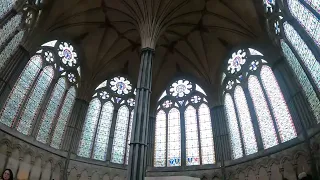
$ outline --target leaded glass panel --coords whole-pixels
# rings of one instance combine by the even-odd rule
[[[0,4],[0,20],[13,8],[17,0],[2,0]]]
[[[93,158],[98,160],[102,160],[102,161],[106,160],[106,156],[109,138],[111,124],[112,122],[113,112],[114,108],[112,103],[109,101],[103,105],[101,114],[100,118],[96,135],[95,144],[93,154]]]
[[[13,34],[17,29],[19,26],[21,22],[22,16],[21,14],[18,14],[16,15],[9,20],[2,28],[1,30],[0,28],[0,35],[1,33],[0,40],[0,47],[2,46],[9,37],[13,35]]]
[[[200,165],[199,150],[198,128],[197,119],[196,110],[194,107],[190,106],[188,106],[184,113],[185,117],[186,140],[186,161],[188,166],[193,165]]]
[[[200,134],[201,150],[201,154],[202,164],[214,164],[215,162],[214,144],[213,140],[213,136],[211,120],[210,112],[209,107],[205,104],[203,104],[199,106],[199,111],[198,109],[199,115],[199,122]]]
[[[40,74],[36,83],[32,91],[29,95],[29,97],[22,111],[17,128],[18,131],[26,135],[29,135],[31,130],[37,114],[47,91],[48,91],[49,85],[50,85],[54,75],[54,71],[52,66],[46,66]]]
[[[243,133],[243,141],[246,155],[249,155],[257,152],[258,151],[257,144],[254,132],[252,121],[247,102],[244,91],[243,90],[241,86],[237,86],[235,89],[234,96],[238,114],[239,115],[239,119],[242,135]]]
[[[285,56],[289,65],[293,71],[310,105],[312,111],[318,123],[320,122],[320,102],[315,91],[313,89],[312,85],[307,76],[296,57],[289,46],[282,39],[281,44],[281,46]]]
[[[42,65],[42,60],[41,56],[35,55],[37,56],[33,56],[25,67],[17,81],[14,86],[6,102],[4,107],[1,112],[1,116],[0,121],[4,124],[10,127],[11,127],[16,119],[17,114],[21,106],[25,99],[27,94],[31,87],[33,82],[34,82],[36,77],[39,72]]]
[[[78,151],[78,155],[84,157],[90,158],[91,154],[92,146],[94,139],[95,132],[96,130],[100,112],[101,106],[101,102],[96,98],[90,102],[87,114],[85,120],[84,127],[82,132],[82,136],[80,142]]]
[[[289,111],[279,86],[275,77],[270,67],[263,65],[260,74],[263,86],[265,89],[275,118],[280,136],[282,142],[285,142],[294,138],[297,136],[293,122]]]
[[[168,116],[168,133],[167,158],[167,166],[180,166],[181,164],[181,140],[180,113],[178,109],[174,108],[170,110]]]
[[[264,96],[262,88],[258,79],[256,76],[251,75],[249,78],[248,83],[248,87],[251,97],[253,101],[255,112],[256,112],[262,138],[263,143],[265,149],[272,147],[278,144],[278,142],[275,129],[271,115],[268,106],[265,96]]]
[[[298,54],[311,75],[314,82],[318,89],[319,91],[320,89],[320,63],[319,63],[314,55],[308,47],[304,41],[296,31],[289,23],[285,22],[283,25],[284,29],[284,31],[288,40],[292,45]],[[317,30],[320,30],[320,28],[317,28]],[[320,35],[319,38],[317,39],[320,39]]]
[[[134,111],[132,110],[130,117],[129,127],[128,134],[127,143],[126,158],[126,164],[128,164],[129,159],[130,147],[131,135],[132,129],[133,119]]]
[[[225,96],[225,107],[229,131],[231,144],[233,159],[237,159],[243,157],[243,152],[241,142],[240,132],[239,129],[236,115],[234,103],[232,98],[230,94],[227,93]]]
[[[167,136],[166,127],[166,113],[162,110],[160,110],[157,115],[156,117],[155,130],[155,141],[154,160],[154,166],[157,167],[165,167],[166,165],[166,134]]]
[[[71,87],[68,92],[64,101],[61,108],[60,114],[57,120],[57,123],[55,127],[51,142],[51,147],[58,149],[60,149],[61,144],[62,140],[66,127],[66,125],[72,111],[72,108],[74,104],[76,95],[76,91],[75,87]]]
[[[320,11],[320,0],[304,0],[305,2],[309,4],[312,8],[318,12],[319,15]]]
[[[44,112],[40,126],[37,137],[35,138],[39,141],[43,143],[47,143],[52,127],[53,122],[55,118],[57,115],[59,107],[62,102],[64,93],[66,89],[66,82],[64,78],[60,78],[56,84],[46,108],[45,112]]]
[[[21,31],[15,35],[7,45],[2,51],[0,54],[0,69],[3,68],[6,63],[15,52],[23,38],[25,32],[23,31]]]
[[[125,163],[124,162],[125,151],[126,144],[126,140],[128,127],[129,115],[129,109],[125,106],[121,106],[119,109],[117,119],[115,128],[113,144],[111,158],[111,162],[121,164]]]

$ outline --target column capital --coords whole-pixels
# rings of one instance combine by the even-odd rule
[[[141,53],[145,52],[146,51],[152,51],[150,52],[155,53],[155,49],[149,47],[145,47],[141,49]]]

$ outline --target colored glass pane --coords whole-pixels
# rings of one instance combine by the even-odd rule
[[[230,94],[227,93],[225,96],[225,107],[229,131],[230,136],[231,144],[233,159],[237,159],[243,157],[243,152],[241,142],[240,133],[236,115],[234,104],[233,100]]]
[[[198,126],[197,122],[196,109],[193,107],[192,106],[188,106],[184,113],[185,117],[186,140],[186,162],[188,166],[193,165],[200,165],[199,150],[198,131]]]
[[[93,154],[93,158],[98,160],[102,160],[102,161],[106,160],[106,156],[109,138],[111,124],[112,122],[113,112],[114,108],[112,103],[110,102],[108,102],[103,105],[101,114],[97,131],[96,136],[94,149]]]
[[[128,164],[129,159],[130,147],[131,135],[132,129],[133,119],[134,111],[132,110],[130,117],[129,127],[127,140],[127,144],[126,157],[126,164]]]
[[[57,120],[57,123],[55,127],[51,142],[51,147],[58,149],[60,149],[61,144],[66,127],[66,125],[72,111],[72,107],[73,107],[75,101],[76,93],[75,87],[71,87],[68,92],[65,98],[61,108],[60,114]]]
[[[0,35],[1,33],[0,40],[0,47],[4,44],[7,39],[12,36],[15,31],[16,31],[19,26],[21,22],[22,16],[21,14],[17,14],[17,15],[11,18],[0,30]]]
[[[47,143],[52,127],[53,122],[57,114],[58,109],[60,104],[61,104],[65,89],[66,89],[66,83],[64,78],[60,78],[56,84],[52,93],[50,99],[48,103],[45,111],[42,118],[42,122],[41,122],[37,137],[35,138],[39,141],[43,143]]]
[[[298,0],[288,0],[288,6],[292,15],[294,16],[301,25],[315,42],[319,47],[320,45],[320,20],[309,10]]]
[[[241,86],[237,86],[235,89],[234,95],[235,101],[239,118],[240,125],[243,138],[244,147],[246,155],[249,155],[257,152],[258,151],[257,144],[254,132],[252,121],[247,102],[244,92]]]
[[[155,141],[154,160],[154,166],[157,167],[165,167],[166,165],[166,138],[167,134],[166,129],[166,113],[162,110],[160,110],[157,115],[156,117],[155,130]]]
[[[26,135],[29,135],[36,117],[40,108],[41,104],[50,85],[54,75],[54,71],[52,66],[46,66],[40,74],[36,83],[33,89],[29,95],[29,97],[26,102],[25,106],[23,108],[17,128],[18,131]]]
[[[262,88],[258,79],[256,76],[251,75],[249,78],[248,83],[248,87],[251,97],[253,101],[254,107],[257,117],[264,146],[265,149],[272,147],[278,144],[278,142],[275,129],[271,115],[268,106],[265,96],[264,96]]]
[[[7,45],[2,51],[0,54],[0,69],[3,68],[6,63],[15,52],[18,47],[24,36],[25,31],[21,31],[15,35]]]
[[[0,20],[13,8],[17,0],[2,0],[0,4]]]
[[[81,138],[78,151],[78,155],[84,157],[90,158],[91,154],[92,146],[97,125],[99,117],[101,107],[101,103],[98,99],[94,99],[90,102],[89,106],[88,111],[86,116]]]
[[[203,104],[199,106],[199,122],[200,134],[201,154],[202,164],[214,164],[215,162],[214,144],[213,140],[213,136],[211,120],[210,112],[209,107],[205,104]]]
[[[168,116],[168,136],[167,155],[167,166],[180,166],[181,164],[181,142],[180,117],[180,113],[178,109],[174,108],[170,110]]]
[[[309,4],[312,8],[318,12],[319,15],[320,11],[320,0],[304,0],[305,2]]]
[[[301,65],[289,46],[284,42],[286,41],[281,40],[281,46],[284,54],[289,65],[293,71],[303,91],[304,95],[305,95],[313,113],[318,123],[320,122],[320,101],[317,96],[317,95],[312,86],[312,85],[307,76]]]
[[[14,86],[7,100],[1,113],[1,116],[0,121],[4,124],[11,127],[16,119],[17,114],[21,106],[25,99],[27,94],[31,87],[36,77],[39,72],[42,65],[42,57],[37,55],[32,57],[22,72],[20,76]]]
[[[297,137],[297,136],[293,122],[289,111],[279,86],[275,77],[270,67],[266,65],[262,66],[260,74],[263,86],[266,91],[276,122],[277,126],[280,136],[282,142],[285,142],[294,138]]]
[[[115,128],[113,144],[111,158],[111,162],[121,164],[125,163],[124,162],[124,158],[126,149],[125,150],[126,144],[126,140],[128,127],[129,117],[129,109],[125,106],[121,106],[119,109]]]
[[[320,89],[320,63],[319,63],[314,55],[308,47],[304,41],[292,26],[287,22],[286,21],[283,25],[285,34],[288,40],[292,45],[300,57],[302,61],[312,77],[313,80],[319,91]],[[320,30],[320,28],[317,28],[317,30]]]

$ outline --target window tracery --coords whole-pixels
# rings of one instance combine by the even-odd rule
[[[198,85],[186,79],[181,78],[175,81],[168,87],[162,95],[158,103],[157,113],[155,127],[155,139],[154,162],[154,167],[162,167],[187,166],[209,164],[214,164],[215,160],[213,134],[212,129],[210,111],[207,104],[206,95],[203,89]],[[185,154],[186,159],[181,159],[183,154]],[[181,129],[185,129],[185,134],[182,134],[183,130]],[[185,141],[185,147],[181,146]]]
[[[78,149],[78,156],[103,161],[110,160],[110,162],[118,164],[127,164],[130,147],[130,143],[133,113],[135,104],[133,86],[128,78],[121,76],[116,76],[107,80],[106,80],[97,87],[89,106]],[[110,139],[111,134],[113,134],[113,139]],[[110,154],[109,158],[108,160],[108,154]]]
[[[296,131],[289,111],[277,81],[271,69],[267,64],[262,53],[252,48],[242,49],[245,55],[243,58],[245,63],[241,66],[241,71],[230,71],[228,67],[225,73],[227,74],[224,82],[225,92],[225,107],[230,136],[231,145],[233,157],[235,159],[258,152],[257,140],[256,133],[254,129],[253,123],[254,117],[258,123],[263,145],[265,149],[275,146],[280,142],[285,142],[294,138],[297,137]],[[249,106],[248,101],[252,102],[253,109]],[[229,68],[229,60],[227,65]],[[278,133],[280,138],[278,141],[278,134]],[[248,87],[248,89],[243,88]]]
[[[6,125],[16,129],[23,134],[27,135],[31,135],[33,131],[36,131],[36,139],[45,144],[52,144],[52,147],[59,149],[63,136],[65,127],[75,99],[75,87],[78,81],[79,75],[74,73],[73,68],[59,71],[59,68],[62,64],[61,59],[57,58],[56,43],[53,43],[53,46],[49,47],[44,45],[43,44],[35,54],[29,61],[20,75],[2,109],[0,116],[0,122]],[[68,73],[73,73],[76,80],[72,82],[68,81],[65,75]],[[45,107],[43,111],[40,110],[41,105]],[[39,127],[35,127],[38,123],[39,121]],[[50,58],[46,57],[50,54]],[[78,63],[76,67],[80,66]]]

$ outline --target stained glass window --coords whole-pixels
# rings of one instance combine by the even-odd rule
[[[209,108],[206,104],[202,103],[199,107],[199,124],[200,134],[201,150],[201,154],[202,164],[213,164],[215,163],[215,159],[214,146],[213,136],[210,112]]]
[[[0,69],[1,69],[14,53],[15,51],[18,47],[24,36],[25,31],[19,31],[21,32],[17,33],[5,47],[0,54]]]
[[[14,86],[6,102],[4,107],[1,112],[1,117],[0,121],[4,124],[8,126],[12,127],[14,122],[16,121],[18,111],[22,105],[23,102],[26,98],[27,94],[31,87],[42,65],[42,60],[41,56],[35,55],[30,60],[22,72],[20,76]]]
[[[1,33],[0,40],[0,46],[2,46],[7,39],[11,36],[12,36],[12,35],[19,26],[21,22],[22,16],[23,15],[19,14],[15,16],[10,19],[2,28],[1,30],[0,28],[0,35]]]
[[[0,4],[0,21],[4,16],[4,15],[8,13],[14,6],[17,0],[2,0]]]
[[[242,148],[241,141],[240,133],[238,125],[237,118],[234,105],[233,100],[230,94],[227,93],[225,96],[225,108],[227,119],[230,137],[232,151],[233,159],[237,159],[243,157],[243,152]]]
[[[166,127],[166,113],[162,110],[160,110],[157,115],[156,117],[155,134],[155,141],[154,160],[154,166],[157,167],[165,167],[166,165],[166,134],[167,136]]]
[[[312,77],[313,81],[319,90],[320,90],[320,63],[319,63],[314,55],[308,47],[304,41],[292,26],[287,22],[286,21],[283,25],[284,31],[286,36],[288,40],[292,45],[300,57],[302,61]],[[320,28],[317,28],[317,30],[320,30]]]
[[[76,91],[75,87],[71,87],[68,92],[61,108],[60,114],[57,120],[57,123],[54,130],[51,143],[51,147],[58,149],[62,148],[61,147],[61,144],[66,127],[67,122],[72,111],[72,107],[73,107],[76,95]]]
[[[168,146],[167,162],[167,166],[180,166],[181,164],[181,145],[180,118],[180,113],[178,109],[174,108],[170,110],[168,117]]]
[[[190,106],[188,106],[185,112],[185,119],[186,139],[186,151],[187,165],[200,165],[199,150],[198,130],[197,117],[196,110],[194,107]]]
[[[125,106],[121,106],[119,109],[115,129],[113,144],[112,151],[111,162],[121,164],[125,163],[124,162],[124,158],[126,150],[125,148],[126,146],[126,140],[128,127],[129,117],[129,109]]]
[[[269,110],[265,96],[264,96],[262,88],[258,79],[256,76],[251,75],[249,78],[248,83],[248,87],[251,97],[253,101],[255,111],[257,115],[258,120],[261,134],[263,143],[265,149],[272,147],[278,144],[278,142],[275,129],[271,115],[270,111]]]
[[[318,18],[317,18],[315,14],[314,14],[309,10],[298,0],[288,0],[288,5],[291,13],[297,20],[306,31],[313,39],[318,46],[320,46],[320,26],[319,28],[320,22]],[[314,4],[318,4],[319,2],[317,3],[311,3]]]
[[[284,40],[281,40],[281,46],[287,61],[289,65],[293,71],[305,95],[313,113],[319,124],[320,120],[320,101],[317,96],[316,92],[313,89],[312,85],[307,76],[296,57],[289,46],[288,46]]]
[[[80,140],[79,148],[78,151],[78,155],[80,156],[89,158],[91,155],[92,146],[94,139],[95,132],[97,125],[99,117],[101,106],[101,105],[100,101],[96,98],[97,99],[94,99],[90,102],[87,114],[85,120],[84,126],[81,139]]]
[[[236,107],[238,112],[240,125],[242,134],[243,134],[243,142],[246,155],[249,155],[257,152],[258,151],[257,144],[255,136],[251,117],[244,92],[241,86],[237,86],[235,89],[234,95]]]
[[[59,106],[61,104],[64,93],[66,89],[66,82],[64,77],[60,78],[56,84],[50,99],[47,105],[45,113],[43,114],[42,121],[40,125],[39,131],[36,139],[41,142],[46,144],[49,137],[54,119],[56,117]]]
[[[110,102],[108,102],[103,105],[101,115],[99,122],[98,129],[96,134],[95,145],[93,153],[93,158],[99,160],[106,160],[106,156],[109,138],[111,124],[112,122],[113,112],[114,108],[112,103]]]
[[[270,67],[265,65],[263,65],[260,74],[263,86],[265,89],[275,118],[280,136],[282,142],[285,142],[294,138],[297,137],[297,136],[293,122],[289,111],[278,84],[274,75]]]
[[[128,164],[129,158],[130,147],[131,135],[132,129],[133,119],[134,111],[132,111],[130,117],[129,127],[127,140],[127,144],[126,157],[126,164]]]

